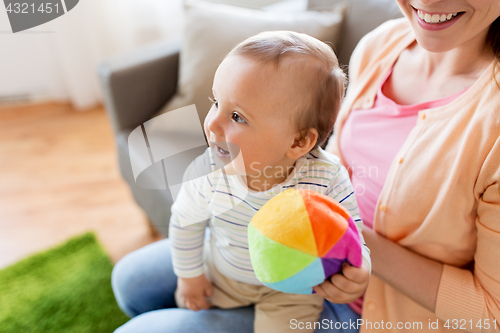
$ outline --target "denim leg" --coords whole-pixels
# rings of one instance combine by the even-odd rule
[[[254,306],[230,310],[212,309],[196,312],[185,309],[176,309],[174,294],[177,283],[177,278],[173,271],[169,240],[165,239],[146,246],[127,255],[115,265],[112,275],[112,287],[118,304],[124,313],[133,318],[114,332],[119,333],[174,333],[191,332],[222,333],[226,332],[253,333]]]
[[[253,323],[254,317],[254,306],[234,309],[214,309],[204,310],[196,312],[188,309],[167,309],[148,312],[133,318],[128,322],[116,330],[115,333],[254,333]]]
[[[169,240],[165,239],[151,244],[137,250],[127,255],[118,262],[113,269],[111,281],[116,300],[121,310],[131,318],[146,312],[156,310],[175,307],[174,293],[177,283],[177,278],[173,272],[172,261],[170,251]]]
[[[316,329],[315,333],[318,332],[329,332],[352,333],[358,333],[359,331],[356,325],[357,321],[361,316],[355,312],[346,304],[336,304],[325,300],[323,304],[324,307],[319,321],[322,328]]]

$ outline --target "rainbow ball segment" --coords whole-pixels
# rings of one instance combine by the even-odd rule
[[[355,224],[348,211],[332,198],[314,191],[289,189],[272,198],[254,215],[248,228],[248,239],[251,262],[257,277],[264,285],[281,292],[299,294],[309,294],[314,293],[312,287],[322,283],[332,275],[340,271],[343,263],[346,262],[360,268],[362,261],[360,238]]]

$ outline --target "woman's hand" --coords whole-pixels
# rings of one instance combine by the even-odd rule
[[[349,303],[354,301],[360,297],[367,288],[370,274],[366,263],[363,261],[362,266],[358,268],[345,263],[342,265],[342,273],[338,273],[333,275],[327,280],[321,284],[313,288],[314,291],[332,303]]]
[[[205,297],[210,297],[213,292],[213,287],[211,283],[204,274],[200,275],[200,276],[192,278],[178,278],[177,291],[179,300],[182,302],[185,307],[194,311],[209,309],[211,305],[206,299]]]

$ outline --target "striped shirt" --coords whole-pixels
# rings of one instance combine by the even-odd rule
[[[186,278],[199,276],[204,273],[203,262],[203,252],[206,226],[210,228],[209,252],[217,269],[227,277],[242,282],[255,285],[262,284],[256,277],[251,264],[248,246],[247,227],[255,213],[271,198],[290,188],[313,190],[333,198],[349,211],[357,227],[361,241],[363,258],[371,271],[371,263],[368,249],[361,234],[363,223],[359,216],[357,203],[347,170],[340,162],[338,157],[319,148],[303,156],[296,161],[294,168],[285,181],[266,191],[257,192],[249,189],[246,185],[246,176],[226,176],[219,170],[213,171],[215,165],[210,148],[193,161],[184,174],[184,181],[172,209],[169,231],[174,271],[177,276]]]

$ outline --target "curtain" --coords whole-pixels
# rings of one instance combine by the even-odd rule
[[[114,54],[125,52],[151,42],[174,37],[182,33],[182,0],[80,0],[76,7],[62,16],[43,25],[16,34],[8,33],[9,27],[7,14],[0,16],[0,62],[2,66],[0,70],[0,95],[20,92],[29,94],[40,95],[47,99],[70,101],[78,109],[87,109],[101,102],[101,96],[96,71],[97,63]]]

